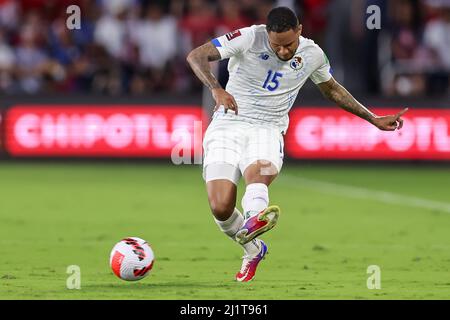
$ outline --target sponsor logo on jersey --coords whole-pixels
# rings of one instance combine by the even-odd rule
[[[235,30],[231,32],[226,34],[226,39],[227,37],[228,41],[230,41],[242,35],[240,31],[241,30]]]
[[[262,53],[259,55],[259,59],[260,57],[261,59],[266,61],[267,60],[269,59],[269,55],[266,53]]]
[[[303,66],[304,65],[303,60],[301,56],[295,56],[291,62],[290,65],[291,68],[295,70],[300,70]]]

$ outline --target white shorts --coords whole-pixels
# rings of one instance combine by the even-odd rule
[[[203,141],[204,156],[203,163],[203,177],[206,182],[219,179],[225,179],[237,184],[240,177],[250,165],[259,160],[267,162],[267,174],[273,175],[279,173],[282,167],[284,154],[284,139],[282,134],[278,128],[239,121],[221,120],[213,120],[207,129]],[[274,167],[269,165],[274,164],[277,172],[272,172]]]

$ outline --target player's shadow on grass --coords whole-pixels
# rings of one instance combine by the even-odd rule
[[[231,281],[228,283],[212,283],[189,281],[191,282],[183,281],[178,282],[152,283],[117,283],[113,283],[101,285],[87,285],[83,286],[83,290],[89,290],[98,291],[110,289],[126,291],[133,290],[165,289],[172,289],[174,290],[182,288],[185,289],[207,289],[211,288],[216,289],[232,289],[238,286],[242,286],[242,284],[235,281]]]

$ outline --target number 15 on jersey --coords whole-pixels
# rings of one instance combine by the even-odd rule
[[[269,70],[268,73],[267,77],[263,85],[263,88],[268,90],[271,91],[275,91],[279,86],[280,85],[278,77],[279,78],[281,78],[283,75],[281,73],[272,71],[273,70]]]

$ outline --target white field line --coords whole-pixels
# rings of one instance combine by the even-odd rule
[[[312,179],[304,178],[291,175],[287,175],[282,173],[279,178],[279,182],[289,185],[316,191],[322,193],[341,196],[351,198],[372,200],[384,203],[419,208],[442,211],[450,214],[450,203],[431,200],[418,197],[402,195],[396,193],[371,189],[346,185]]]

